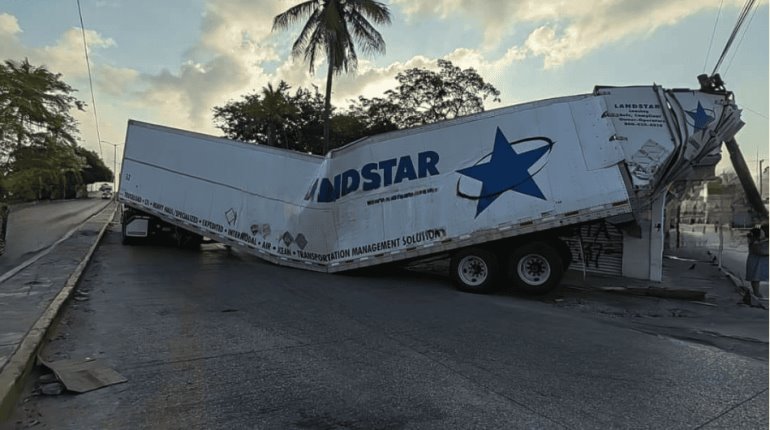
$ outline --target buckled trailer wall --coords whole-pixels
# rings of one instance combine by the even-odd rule
[[[698,151],[687,153],[690,161],[719,150],[710,140],[721,138],[715,122],[731,104],[728,96],[695,91],[679,94],[650,87],[598,88],[593,94],[565,97],[507,107],[425,126],[364,138],[321,157],[240,142],[129,120],[118,198],[138,217],[150,217],[190,232],[244,249],[274,263],[324,272],[334,272],[446,253],[452,253],[456,282],[467,289],[490,285],[471,285],[483,276],[519,278],[548,265],[555,253],[562,255],[566,247],[555,238],[568,227],[606,219],[621,222],[652,219],[650,202],[665,194],[665,180],[675,174],[679,181],[688,163],[677,165],[690,135],[708,132]],[[552,251],[535,251],[517,258],[514,248],[540,241]],[[649,249],[653,241],[648,231],[641,239],[624,239],[624,246]],[[706,117],[696,115],[688,132],[688,112],[703,112]],[[647,251],[647,267],[657,257]],[[672,100],[681,105],[681,113],[670,105]]]

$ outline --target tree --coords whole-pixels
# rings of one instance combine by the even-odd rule
[[[335,135],[330,139],[322,139],[324,123],[325,100],[316,87],[311,90],[298,88],[294,95],[289,94],[289,86],[281,81],[275,89],[270,83],[259,93],[253,93],[214,109],[215,124],[230,138],[248,142],[277,146],[308,153],[324,154],[330,149],[341,146],[364,137],[407,127],[415,126],[483,111],[485,100],[492,96],[492,101],[499,101],[499,91],[493,86],[485,82],[474,69],[460,69],[448,61],[439,60],[440,73],[422,69],[410,69],[396,76],[400,86],[386,92],[386,96],[369,99],[362,97],[351,103],[347,111],[337,112],[331,110],[330,125]]]
[[[83,161],[83,167],[80,172],[82,183],[89,184],[99,182],[114,182],[114,177],[113,172],[105,165],[104,161],[100,158],[96,152],[80,147],[74,148],[75,155]]]
[[[292,124],[293,128],[290,135],[294,140],[289,146],[298,151],[323,155],[330,149],[334,148],[334,146],[327,146],[323,141],[325,101],[324,97],[314,85],[312,91],[308,89],[299,88],[292,100],[298,110],[298,114]],[[334,115],[334,108],[329,113]]]
[[[226,137],[242,141],[279,147],[307,153],[323,154],[324,149],[322,143],[323,127],[324,98],[316,86],[311,90],[300,88],[292,95],[288,92],[289,86],[282,82],[275,89],[269,84],[259,93],[248,94],[237,101],[232,101],[223,106],[214,108],[215,125],[225,132]],[[334,134],[330,141],[327,150],[341,146],[367,135],[395,129],[391,122],[383,127],[371,121],[364,111],[336,113],[332,109],[331,128]]]
[[[400,128],[412,127],[484,111],[484,101],[491,97],[492,101],[499,102],[500,92],[492,85],[486,82],[473,68],[463,69],[453,65],[450,61],[438,59],[439,72],[435,72],[427,69],[413,68],[397,74],[396,79],[400,84],[394,89],[385,92],[386,99],[369,99],[359,98],[360,107],[370,113],[379,115],[381,121],[387,118],[392,121]]]
[[[283,135],[284,147],[288,148],[289,143],[286,134],[286,122],[292,119],[297,113],[297,109],[291,102],[289,98],[288,91],[290,87],[283,79],[275,90],[269,82],[267,87],[263,87],[262,92],[261,115],[267,124],[267,145],[276,146],[276,134],[279,130]]]
[[[372,99],[367,99],[360,95],[357,100],[349,105],[348,112],[361,120],[365,126],[364,134],[369,135],[377,134],[394,130],[400,128],[393,120],[401,115],[400,108],[397,101],[384,98],[376,97]]]
[[[310,72],[313,73],[316,59],[320,55],[325,55],[327,63],[327,75],[324,105],[323,152],[328,152],[330,140],[331,96],[333,75],[355,70],[357,64],[356,41],[365,53],[385,53],[385,43],[381,35],[368,20],[378,24],[387,24],[391,23],[390,12],[385,4],[373,0],[307,0],[274,17],[273,30],[286,29],[301,21],[306,21],[291,49],[294,58],[302,56],[308,62]]]
[[[69,112],[72,108],[83,110],[84,104],[73,96],[74,89],[61,80],[61,75],[52,73],[42,66],[33,66],[26,59],[20,62],[9,60],[0,65],[0,129],[0,147],[4,154],[8,154],[12,149],[51,137],[72,145],[76,144],[77,124]]]
[[[71,94],[76,91],[61,79],[61,75],[51,72],[42,66],[34,66],[26,59],[20,62],[8,60],[0,64],[0,176],[3,182],[2,193],[4,198],[7,194],[14,200],[25,200],[45,198],[74,197],[78,187],[82,185],[84,177],[92,174],[104,178],[103,164],[93,152],[77,147],[77,123],[70,113],[72,109],[82,110],[85,105]]]
[[[74,197],[74,191],[82,182],[82,170],[86,167],[85,159],[77,155],[74,147],[49,138],[28,146],[17,147],[11,152],[12,160],[9,164],[7,173],[4,181],[12,200],[20,201]]]
[[[240,101],[231,101],[222,106],[217,106],[213,108],[215,125],[223,131],[228,138],[247,142],[266,144],[265,133],[260,119],[256,114],[260,109],[258,105],[261,103],[261,96],[257,93],[244,95]]]
[[[276,89],[269,83],[261,92],[244,96],[242,101],[230,102],[223,106],[214,108],[214,116],[215,122],[230,138],[238,140],[288,148],[290,145],[287,133],[292,127],[292,123],[299,112],[288,92],[291,87],[284,81],[280,81]]]

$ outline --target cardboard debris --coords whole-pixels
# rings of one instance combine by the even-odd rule
[[[39,357],[40,363],[52,370],[58,379],[63,383],[67,390],[78,393],[83,393],[105,387],[111,385],[127,382],[127,379],[111,368],[105,365],[101,360],[90,358],[68,359],[56,361],[46,361]]]

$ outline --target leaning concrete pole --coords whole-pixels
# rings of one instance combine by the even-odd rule
[[[741,152],[735,139],[733,138],[724,142],[728,150],[732,164],[735,170],[746,195],[750,205],[757,217],[759,217],[761,222],[768,222],[768,211],[763,202]]]

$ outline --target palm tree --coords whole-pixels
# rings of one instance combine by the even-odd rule
[[[370,22],[377,24],[387,24],[391,22],[389,9],[385,4],[372,0],[308,0],[290,8],[274,18],[273,29],[286,29],[300,21],[306,21],[292,48],[292,56],[297,57],[303,56],[308,63],[310,72],[313,73],[316,60],[319,54],[325,55],[328,64],[324,111],[324,131],[323,150],[325,155],[329,148],[329,134],[331,107],[330,101],[333,75],[355,70],[357,63],[356,42],[363,52],[369,54],[385,52],[385,43],[381,35]]]
[[[298,113],[298,109],[292,105],[288,91],[291,88],[285,81],[281,80],[277,88],[273,88],[272,84],[268,83],[267,87],[262,87],[262,102],[260,106],[260,115],[267,124],[267,137],[269,146],[276,146],[276,134],[279,128],[283,133],[284,146],[288,149],[288,139],[286,139],[284,123],[288,120],[292,120]]]

